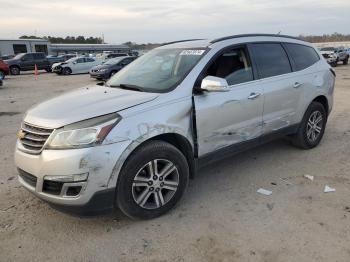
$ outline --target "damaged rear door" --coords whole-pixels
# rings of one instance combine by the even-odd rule
[[[201,75],[201,79],[207,76],[213,76],[222,78],[226,80],[229,87],[227,92],[210,92],[204,91],[199,93],[194,96],[196,119],[198,150],[200,156],[228,146],[258,138],[262,133],[263,95],[263,91],[259,83],[259,80],[255,80],[252,66],[249,57],[246,46],[240,46],[227,49],[218,54],[214,60],[210,63]]]

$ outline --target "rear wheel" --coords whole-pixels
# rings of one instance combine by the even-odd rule
[[[343,59],[343,64],[346,65],[348,64],[349,57],[348,55],[345,59],[344,61]]]
[[[189,177],[189,168],[185,157],[177,148],[163,141],[152,141],[146,143],[131,154],[120,172],[116,192],[116,199],[118,207],[128,216],[135,219],[151,219],[163,215],[175,206],[182,196],[187,186]]]
[[[292,141],[294,145],[303,149],[310,149],[316,147],[320,142],[324,134],[325,129],[327,120],[327,115],[326,111],[324,107],[321,103],[317,102],[312,102],[305,113],[302,121],[297,132],[294,136]]]
[[[20,73],[20,68],[17,66],[14,66],[10,67],[10,73],[13,75],[19,75]]]
[[[62,69],[62,74],[65,75],[69,75],[73,72],[72,71],[69,67],[66,67]]]

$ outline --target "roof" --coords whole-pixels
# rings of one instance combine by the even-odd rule
[[[0,41],[28,41],[43,42],[49,42],[48,40],[42,39],[0,39]]]
[[[210,40],[206,39],[197,40],[197,39],[192,40],[188,40],[176,41],[164,44],[161,48],[205,48],[211,45],[222,41],[241,38],[250,37],[269,37],[284,38],[296,40],[300,41],[304,41],[302,39],[295,37],[286,35],[272,34],[238,34],[240,35],[235,35],[218,38]]]

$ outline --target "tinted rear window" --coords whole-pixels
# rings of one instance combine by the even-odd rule
[[[299,71],[311,66],[312,65],[316,63],[320,59],[316,51],[311,47],[299,44],[297,44],[287,43],[286,45],[289,53],[294,63],[295,70]]]
[[[33,56],[35,60],[38,60],[46,58],[45,57],[44,53],[33,53]]]
[[[285,74],[291,72],[291,67],[286,53],[281,44],[277,43],[258,43],[252,44],[253,52],[253,57],[258,67],[259,77],[262,78],[270,77]]]

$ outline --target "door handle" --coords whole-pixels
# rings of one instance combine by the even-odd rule
[[[295,88],[299,88],[302,84],[298,82],[295,82],[293,86]]]
[[[258,93],[252,92],[254,93],[251,93],[248,97],[248,99],[253,100],[257,98],[262,94]]]

